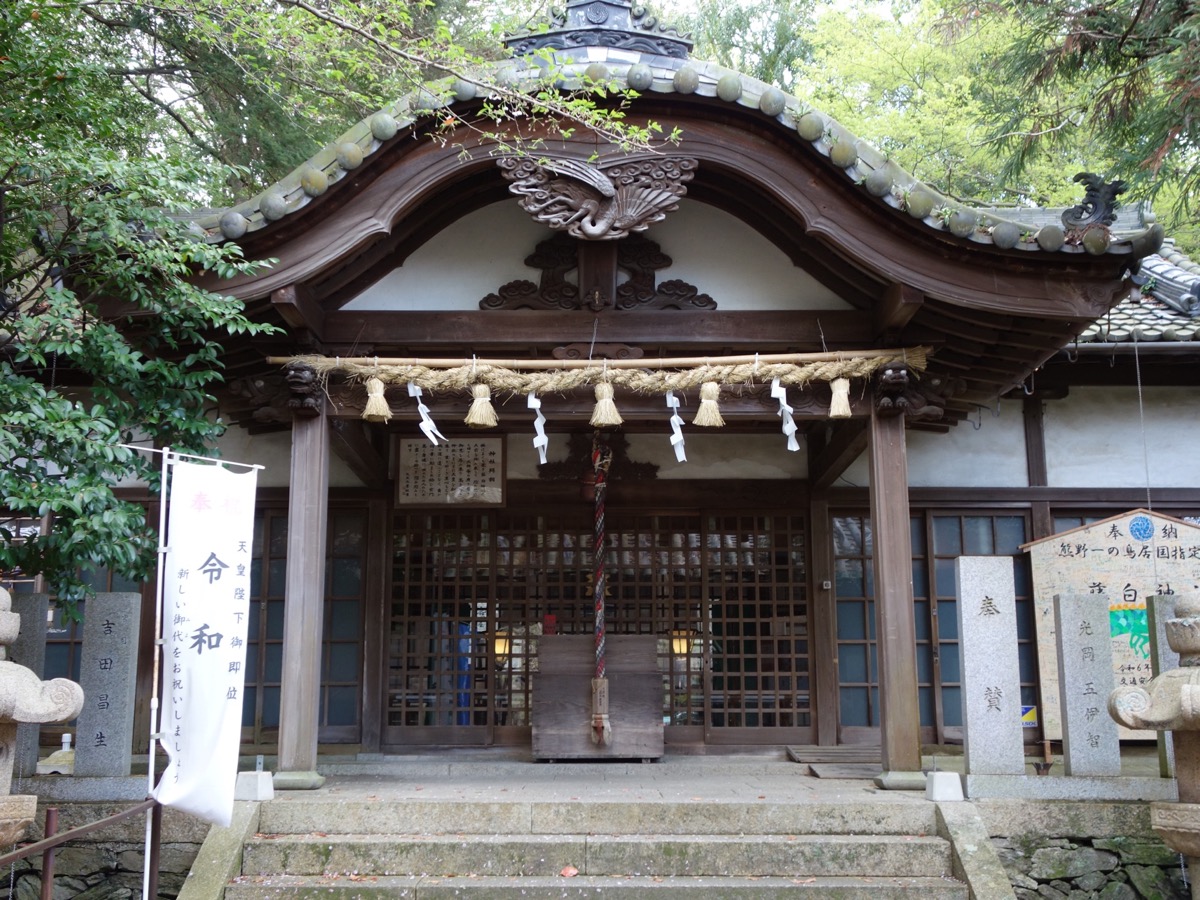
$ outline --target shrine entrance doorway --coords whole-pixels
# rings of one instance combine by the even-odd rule
[[[586,509],[401,512],[394,519],[392,591],[386,618],[386,677],[382,735],[384,748],[434,744],[458,746],[528,743],[540,636],[550,633],[591,634],[593,622],[593,523]],[[657,636],[666,742],[677,744],[777,744],[813,742],[805,518],[792,512],[705,510],[658,512],[610,508],[607,521],[607,632]]]

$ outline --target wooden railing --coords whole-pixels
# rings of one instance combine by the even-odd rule
[[[150,812],[150,831],[145,852],[150,856],[146,862],[147,881],[144,896],[153,900],[157,895],[158,867],[161,832],[162,807],[155,799],[147,799],[139,804],[91,823],[57,834],[58,808],[48,807],[45,812],[45,837],[41,840],[0,856],[0,868],[18,860],[41,854],[43,858],[40,900],[51,900],[53,892],[54,866],[55,851],[59,846],[141,813]]]

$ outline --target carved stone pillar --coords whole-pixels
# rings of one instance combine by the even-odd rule
[[[274,783],[276,789],[309,789],[319,787],[325,779],[316,773],[322,630],[323,625],[330,435],[324,404],[297,407],[293,424],[288,516],[288,530],[278,760]]]
[[[880,410],[873,402],[869,428],[870,492],[880,701],[883,774],[876,780],[881,788],[924,790],[925,781],[921,767],[910,531],[904,414],[893,405]]]

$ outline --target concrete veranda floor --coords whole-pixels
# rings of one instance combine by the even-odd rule
[[[668,754],[656,762],[594,761],[534,762],[528,748],[486,748],[422,749],[422,753],[321,755],[317,769],[327,779],[320,791],[351,797],[383,792],[393,799],[449,800],[614,801],[687,802],[691,801],[852,802],[871,797],[874,801],[903,803],[925,798],[920,792],[882,790],[870,779],[879,769],[869,765],[821,766],[836,777],[814,777],[808,765],[790,761],[784,747],[716,755]],[[1122,747],[1122,777],[1154,777],[1158,775],[1157,749],[1152,743]],[[923,771],[964,771],[962,747],[927,747],[922,759]],[[1061,756],[1055,755],[1049,775],[1063,775]],[[242,770],[254,770],[256,757],[242,757]],[[1031,776],[1040,757],[1028,756],[1027,771]],[[305,791],[276,792],[276,798],[309,794]],[[272,770],[276,759],[268,756],[263,759],[264,769]],[[842,777],[846,770],[853,770],[853,777]]]

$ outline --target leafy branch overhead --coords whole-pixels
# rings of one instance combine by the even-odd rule
[[[978,22],[1001,20],[1009,30],[1010,40],[998,58],[990,103],[991,140],[1009,152],[1007,172],[1019,172],[1042,148],[1079,140],[1081,135],[1115,160],[1115,173],[1130,182],[1133,192],[1151,196],[1164,191],[1187,209],[1200,188],[1200,16],[1198,5],[1170,0],[1120,0],[1082,4],[1056,0],[1023,3],[1018,0],[960,0],[952,6],[956,27],[969,28]]]
[[[184,214],[201,206],[223,206],[275,181],[336,137],[349,124],[438,78],[474,78],[488,61],[501,58],[497,10],[463,0],[411,4],[336,0],[149,0],[19,0],[0,6],[0,223],[0,376],[5,386],[0,407],[0,573],[41,574],[64,601],[83,598],[96,571],[140,578],[153,562],[155,547],[140,506],[122,500],[114,484],[157,481],[154,458],[118,446],[132,442],[208,454],[223,429],[211,391],[223,378],[222,338],[270,330],[249,320],[236,300],[196,288],[191,276],[206,270],[227,278],[255,270],[235,244],[211,245],[192,234]],[[645,146],[652,133],[624,122],[621,98],[599,83],[573,94],[557,90],[551,76],[530,83],[491,85],[476,121],[431,117],[427,135],[443,140],[463,124],[521,146],[520,126],[503,133],[496,121],[559,120],[628,146]],[[30,532],[29,521],[52,522],[53,528]]]

